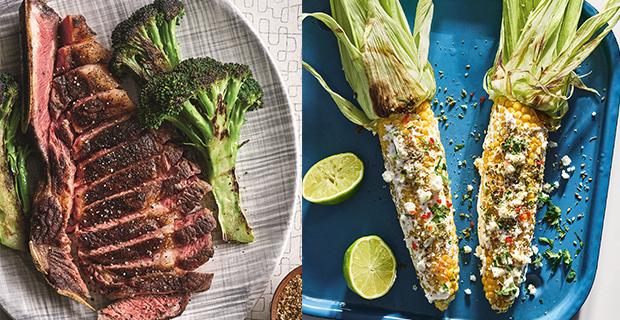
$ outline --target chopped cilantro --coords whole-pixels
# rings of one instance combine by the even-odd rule
[[[569,282],[573,282],[576,275],[575,269],[571,268],[567,276],[566,281]]]
[[[532,264],[536,264],[535,265],[542,262],[543,258],[544,258],[543,256],[539,256],[539,257],[535,259],[532,263]]]
[[[456,150],[454,151],[458,151],[464,148],[465,145],[463,144],[457,144],[459,145],[455,145],[454,149]]]
[[[562,251],[562,256],[564,264],[568,266],[569,265],[572,263],[572,260],[570,252],[566,249]]]
[[[552,250],[554,245],[554,240],[544,237],[539,237],[538,240],[541,243],[549,245],[551,248]]]
[[[502,151],[507,152],[509,152],[513,154],[517,154],[526,149],[528,145],[524,142],[519,140],[514,136],[512,136],[502,143],[501,147]]]
[[[451,180],[449,179],[438,170],[439,169],[446,171],[447,167],[445,163],[442,164],[443,157],[441,156],[440,156],[438,161],[437,164],[434,169],[434,173],[442,178],[442,179],[446,184],[450,184],[451,182]]]

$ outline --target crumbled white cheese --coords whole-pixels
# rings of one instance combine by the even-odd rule
[[[423,205],[427,203],[431,198],[432,194],[430,191],[424,190],[419,190],[418,193],[418,197],[420,205]]]
[[[595,117],[596,116],[596,112],[594,110],[592,113],[592,117]]]
[[[535,245],[533,246],[532,246],[531,250],[532,248],[532,251],[533,255],[537,255],[539,251],[538,247]]]
[[[575,169],[575,167],[573,166],[570,167],[565,170],[570,173],[574,171]]]
[[[476,281],[476,276],[472,274],[471,276],[470,274],[470,281]]]
[[[383,178],[385,182],[390,183],[392,182],[394,178],[394,174],[390,171],[385,171],[382,175]]]
[[[404,203],[405,210],[408,212],[411,212],[416,210],[415,204],[413,202],[409,201],[409,202]]]
[[[561,161],[564,166],[569,166],[572,161],[568,155],[564,155],[561,159]]]
[[[424,272],[426,269],[425,261],[424,260],[420,260],[420,262],[419,260],[416,266],[416,270],[419,272]]]
[[[558,144],[556,142],[552,141],[548,141],[548,148],[554,148],[558,146]]]
[[[537,291],[536,287],[532,284],[529,284],[527,288],[530,295],[536,295]]]
[[[567,173],[566,172],[565,170],[562,170],[561,177],[564,179],[569,179],[570,177],[571,176]]]
[[[465,289],[464,292],[466,295],[471,295],[472,291],[468,288],[469,289]]]
[[[480,170],[483,163],[482,164],[483,160],[480,158],[476,158],[476,160],[474,162],[474,166]]]
[[[463,251],[466,253],[470,253],[472,252],[472,248],[468,245],[466,245],[463,247]]]
[[[560,187],[559,186],[559,182],[557,181],[556,181],[553,183],[553,187],[556,188]]]
[[[443,181],[441,177],[437,175],[434,175],[430,180],[430,187],[433,192],[438,192],[442,190],[443,186]]]
[[[467,189],[468,192],[471,192],[473,190],[473,186],[468,184]]]
[[[418,286],[414,284],[413,286],[413,290],[416,291],[418,290]]]

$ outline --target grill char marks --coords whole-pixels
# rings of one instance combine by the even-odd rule
[[[185,308],[189,300],[189,293],[183,293],[172,295],[143,295],[131,298],[120,300],[99,311],[98,316],[98,320],[120,320],[131,319],[136,320],[159,319],[169,319],[181,315]]]
[[[84,98],[77,101],[73,104],[67,116],[69,118],[74,131],[79,134],[95,125],[99,124],[107,120],[115,118],[124,114],[131,113],[136,110],[136,106],[129,98],[127,94],[124,90],[117,89],[113,89],[108,91],[96,93],[95,95]]]

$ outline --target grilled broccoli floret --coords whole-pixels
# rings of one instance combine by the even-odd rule
[[[6,246],[23,251],[27,250],[28,233],[27,224],[31,203],[31,196],[29,191],[26,161],[33,148],[21,131],[21,103],[19,99],[19,87],[13,76],[0,72],[0,186],[0,241]]]
[[[156,1],[137,10],[127,19],[117,25],[112,34],[113,53],[108,67],[114,76],[123,77],[128,73],[141,84],[147,83],[153,75],[163,71],[169,71],[181,61],[178,43],[176,37],[176,26],[184,14],[183,4],[177,0],[156,0]]]
[[[263,92],[260,86],[254,78],[248,66],[234,63],[222,63],[210,58],[195,58],[182,61],[172,71],[159,73],[144,87],[141,93],[138,111],[140,118],[147,127],[158,128],[164,120],[169,121],[185,133],[203,156],[207,165],[206,172],[213,187],[213,191],[218,207],[218,217],[225,241],[249,242],[253,241],[253,235],[239,206],[239,190],[235,175],[235,165],[238,149],[244,144],[239,142],[240,127],[245,122],[244,113],[262,107]]]

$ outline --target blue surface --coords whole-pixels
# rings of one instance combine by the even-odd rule
[[[342,115],[330,97],[310,74],[304,70],[303,87],[303,174],[318,160],[337,153],[354,152],[364,161],[366,172],[358,192],[352,199],[334,206],[322,206],[303,201],[303,312],[310,315],[341,319],[509,319],[569,319],[584,302],[590,290],[596,272],[608,187],[618,113],[620,76],[618,45],[610,34],[576,73],[581,74],[591,73],[583,79],[585,84],[599,91],[601,96],[577,90],[569,102],[570,108],[559,131],[550,134],[549,140],[557,142],[559,147],[547,150],[545,177],[546,182],[560,181],[560,188],[552,193],[552,201],[563,209],[562,220],[575,218],[566,237],[555,244],[554,251],[568,248],[574,257],[576,233],[584,240],[584,248],[571,265],[577,274],[575,283],[565,282],[567,271],[561,267],[553,275],[546,260],[541,268],[529,268],[526,284],[533,283],[539,288],[536,296],[523,299],[523,285],[519,298],[506,314],[496,314],[485,299],[477,265],[481,262],[474,255],[461,253],[459,291],[447,311],[441,312],[427,301],[421,288],[414,292],[413,286],[419,284],[405,246],[387,184],[382,181],[383,162],[378,138],[365,130],[360,130]],[[480,97],[487,97],[482,87],[483,74],[491,67],[497,47],[501,16],[501,1],[436,0],[429,59],[434,67],[438,90],[435,96],[445,107],[434,106],[436,116],[444,109],[448,120],[439,122],[452,182],[451,187],[455,205],[457,232],[471,226],[469,222],[476,222],[475,202],[479,178],[473,165],[474,159],[481,154],[484,131],[488,124],[492,101],[480,102]],[[347,247],[358,238],[370,234],[380,235],[393,250],[399,263],[396,282],[390,292],[379,299],[368,301],[361,298],[348,289],[342,275],[342,260]],[[331,32],[315,19],[309,17],[303,21],[303,59],[315,68],[333,89],[352,101],[353,93],[344,77],[335,38]],[[567,153],[576,169],[568,180],[560,179],[559,159]],[[303,12],[329,11],[329,1],[303,1]],[[546,224],[539,224],[534,236],[557,237],[557,232]],[[446,106],[446,96],[460,98],[462,88],[468,92],[468,99],[459,102],[452,108]],[[412,27],[416,3],[412,1],[402,4]],[[463,199],[469,183],[474,186],[473,206]],[[478,244],[477,235],[473,234],[473,239],[459,241],[460,248],[466,245],[475,248]],[[596,11],[586,3],[583,16],[592,16]],[[464,148],[455,152],[455,144],[465,144]],[[470,282],[469,276],[475,274],[478,281]],[[473,290],[470,296],[463,294],[466,288]],[[471,219],[459,217],[460,212],[469,215]],[[579,202],[574,193],[579,193],[583,198]],[[580,171],[585,171],[587,178],[581,178]],[[548,247],[539,245],[541,253]]]

